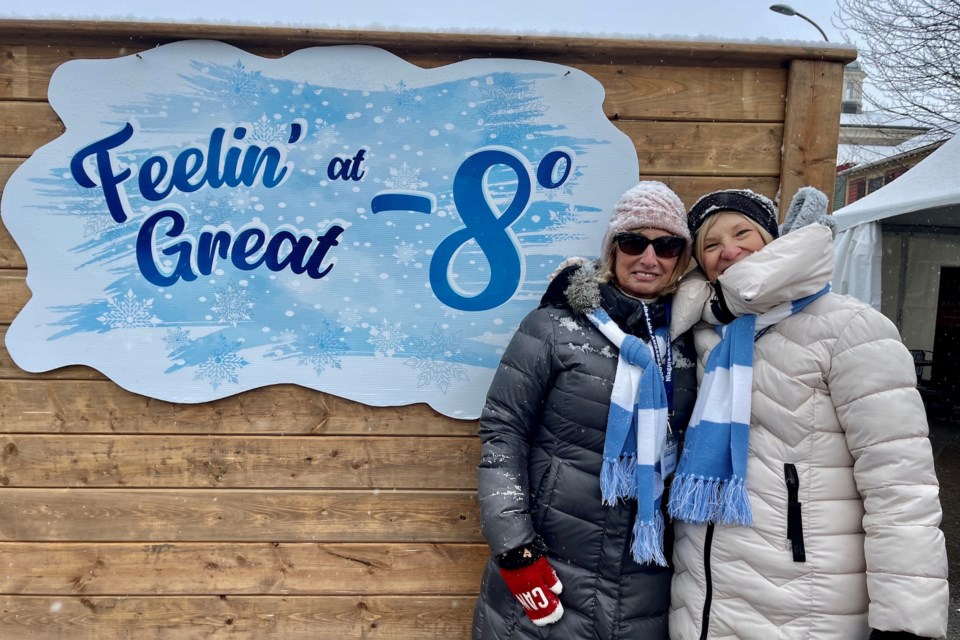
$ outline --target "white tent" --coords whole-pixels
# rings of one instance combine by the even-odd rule
[[[960,136],[955,136],[895,181],[835,212],[838,233],[835,243],[836,264],[834,278],[835,291],[852,295],[880,310],[881,294],[881,261],[882,251],[881,220],[886,229],[893,225],[898,229],[922,229],[928,232],[960,232]]]

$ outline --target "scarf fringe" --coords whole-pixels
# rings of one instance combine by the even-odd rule
[[[749,526],[753,525],[752,511],[746,486],[745,479],[736,476],[720,486],[719,522],[723,524]]]
[[[664,519],[658,507],[655,511],[653,521],[642,522],[639,518],[635,520],[633,534],[632,554],[635,561],[641,564],[648,564],[652,563],[664,567],[668,566],[663,550]]]
[[[601,470],[601,482],[602,504],[609,506],[615,506],[620,498],[637,498],[636,456],[622,456],[615,460],[604,459]]]
[[[694,476],[689,474],[680,474],[675,477],[672,484],[668,509],[671,516],[676,519],[696,524],[704,524],[712,522],[728,525],[748,526],[753,524],[752,512],[744,478],[737,477],[727,480]]]

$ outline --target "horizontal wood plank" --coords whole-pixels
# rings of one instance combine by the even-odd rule
[[[10,596],[0,599],[0,638],[55,640],[205,640],[227,636],[232,640],[343,640],[347,638],[362,638],[366,640],[391,640],[460,639],[469,638],[475,597],[454,596],[364,596],[299,597],[291,596],[267,597],[174,597]]]
[[[704,176],[771,177],[779,175],[783,126],[779,124],[703,123],[655,122],[621,120],[615,123],[632,139],[637,152],[641,176],[647,174],[683,176]]]
[[[137,544],[133,543],[7,543],[0,543],[0,565],[7,568],[0,573],[0,595],[257,595],[343,595],[361,593],[376,595],[474,595],[479,588],[481,572],[489,554],[487,544],[428,544],[192,543]]]
[[[65,130],[64,125],[49,104],[45,102],[7,101],[0,103],[0,156],[26,157],[33,153],[36,149],[60,136]]]
[[[601,82],[605,90],[604,111],[612,119],[641,119],[663,121],[749,122],[753,121],[782,122],[784,117],[787,76],[783,69],[687,67],[636,65],[584,65],[579,67]]]
[[[245,542],[481,542],[477,500],[474,492],[440,491],[342,491],[184,490],[20,489],[4,488],[0,495],[0,540],[31,542],[119,542],[228,541]]]
[[[604,109],[611,117],[727,121],[783,121],[785,98],[787,71],[783,68],[705,67],[677,66],[669,63],[653,64],[574,63],[567,66],[579,68],[598,80],[605,87]],[[76,59],[107,59],[137,53],[129,48],[21,45],[0,45],[0,100],[46,101],[48,84],[53,71],[62,63]],[[457,61],[414,56],[408,61],[419,66],[430,67]],[[276,50],[249,50],[254,54],[266,57],[277,57]]]
[[[0,380],[0,433],[95,433],[136,434],[272,434],[305,435],[313,434],[342,435],[474,435],[477,430],[477,421],[459,420],[441,415],[422,404],[399,407],[372,407],[294,385],[277,385],[256,389],[216,401],[197,404],[177,404],[152,399],[129,392],[108,381],[53,381],[37,379],[33,380]]]
[[[455,438],[393,437],[285,436],[281,437],[121,436],[0,435],[0,485],[7,487],[76,487],[177,488],[204,487],[243,488],[335,488],[476,489],[476,466],[480,458],[479,438],[466,436]]]

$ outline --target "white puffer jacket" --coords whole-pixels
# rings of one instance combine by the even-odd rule
[[[917,390],[913,363],[893,324],[875,310],[850,297],[828,293],[773,327],[756,341],[747,480],[754,520],[753,527],[676,524],[675,564],[669,625],[672,640],[723,639],[863,640],[874,629],[909,632],[922,637],[945,638],[948,608],[947,564],[936,478],[924,409]],[[798,299],[820,290],[832,278],[833,246],[830,230],[819,224],[791,232],[728,269],[719,279],[729,308],[736,315],[763,312],[784,301]],[[720,338],[709,323],[717,323],[709,309],[710,286],[698,271],[686,278],[674,300],[674,322],[689,322],[689,314],[699,314],[704,320],[695,333],[699,373]],[[788,526],[801,526],[803,553],[796,554],[788,538]],[[796,472],[797,498],[791,502],[786,478]]]

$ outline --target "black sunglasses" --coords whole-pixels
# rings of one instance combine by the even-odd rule
[[[620,251],[628,255],[640,255],[645,252],[648,246],[652,244],[656,255],[661,258],[673,258],[679,256],[684,250],[686,246],[686,239],[675,236],[664,236],[652,240],[642,235],[633,233],[618,233],[614,238]]]

